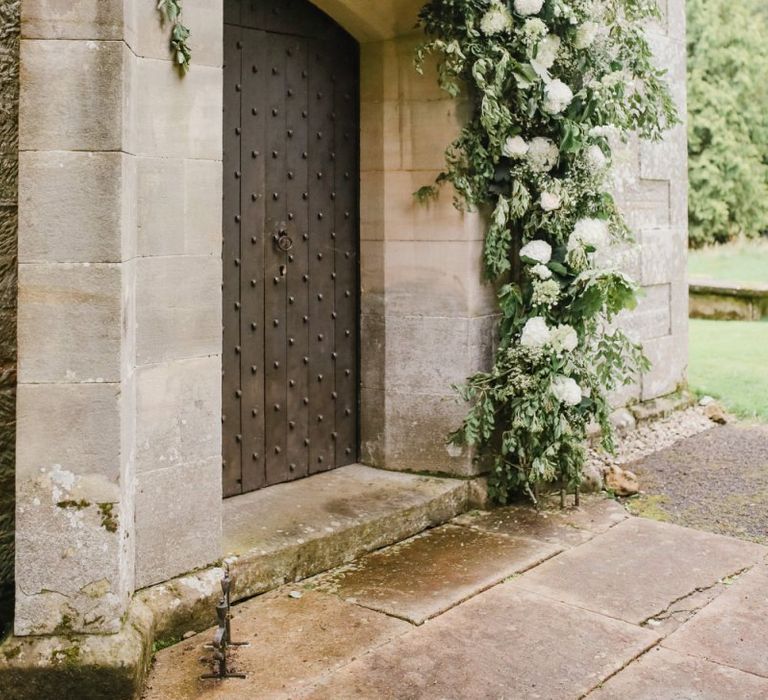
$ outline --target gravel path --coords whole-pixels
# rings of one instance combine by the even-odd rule
[[[768,544],[768,425],[734,424],[714,427],[701,423],[705,430],[692,433],[692,437],[685,437],[684,432],[697,428],[696,408],[685,416],[675,417],[665,425],[648,426],[642,435],[628,438],[620,456],[623,466],[638,475],[642,490],[641,495],[626,500],[627,509],[637,515]],[[654,436],[664,449],[652,450]],[[684,438],[676,442],[673,438],[677,434]]]

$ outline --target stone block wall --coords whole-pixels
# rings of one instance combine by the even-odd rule
[[[12,587],[14,570],[14,507],[16,383],[16,307],[17,285],[17,213],[19,64],[20,0],[5,0],[0,6],[0,636],[3,630],[3,617]]]
[[[644,142],[634,139],[617,150],[615,158],[615,188],[617,200],[637,238],[640,247],[628,252],[623,261],[624,268],[644,287],[638,309],[623,315],[622,324],[633,339],[641,342],[653,366],[636,385],[618,393],[614,401],[617,406],[632,401],[646,401],[673,392],[685,382],[688,358],[687,215],[687,192],[688,188],[686,118],[686,25],[684,0],[664,0],[659,3],[664,15],[662,21],[649,27],[648,35],[658,65],[668,70],[668,79],[682,123],[666,133],[663,141],[656,143]]]

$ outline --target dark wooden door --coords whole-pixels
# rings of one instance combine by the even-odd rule
[[[358,45],[348,34],[306,0],[226,0],[224,37],[223,378],[223,480],[226,497],[356,462],[358,440],[358,181]]]

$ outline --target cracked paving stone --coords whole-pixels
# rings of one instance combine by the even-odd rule
[[[449,609],[476,594],[561,552],[562,548],[543,542],[503,535],[495,535],[464,527],[446,525],[364,557],[354,564],[320,578],[317,583],[318,589],[334,592],[345,600],[419,624]]]
[[[734,582],[723,594],[688,623],[681,627],[664,642],[665,647],[727,665],[768,679],[768,654],[766,650],[768,639],[768,563],[763,563]]]
[[[505,583],[474,598],[338,671],[302,697],[314,700],[450,700],[489,699],[562,700],[581,697],[657,642],[659,637],[648,630],[550,600]]]
[[[657,647],[608,681],[600,688],[588,696],[592,700],[764,700],[768,695],[768,679],[756,676],[667,649]]]
[[[617,525],[598,538],[564,553],[520,577],[514,585],[587,609],[637,624],[663,614],[674,603],[696,591],[712,587],[720,580],[753,566],[768,550],[762,546],[722,536],[638,518],[632,518]]]
[[[540,540],[564,547],[570,547],[579,545],[606,531],[629,517],[625,509],[614,500],[598,496],[584,495],[581,508],[569,508],[562,510],[557,506],[538,511],[529,504],[514,505],[489,511],[481,511],[462,515],[455,519],[454,523],[492,533],[498,533]]]
[[[248,641],[251,645],[231,650],[231,668],[248,674],[246,679],[231,679],[224,682],[200,679],[200,675],[211,671],[211,666],[199,660],[212,654],[202,646],[213,638],[214,630],[209,630],[157,653],[142,700],[254,700],[258,698],[286,698],[303,686],[316,682],[329,672],[411,629],[408,623],[346,603],[333,596],[307,591],[299,599],[289,596],[296,586],[265,595],[233,608],[232,634],[235,641]]]

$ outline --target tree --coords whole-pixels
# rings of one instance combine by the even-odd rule
[[[764,78],[768,73],[768,13],[761,0],[688,0],[688,44],[690,193],[689,216],[691,246],[698,247],[710,243],[727,241],[739,236],[755,237],[768,230],[768,89]]]

